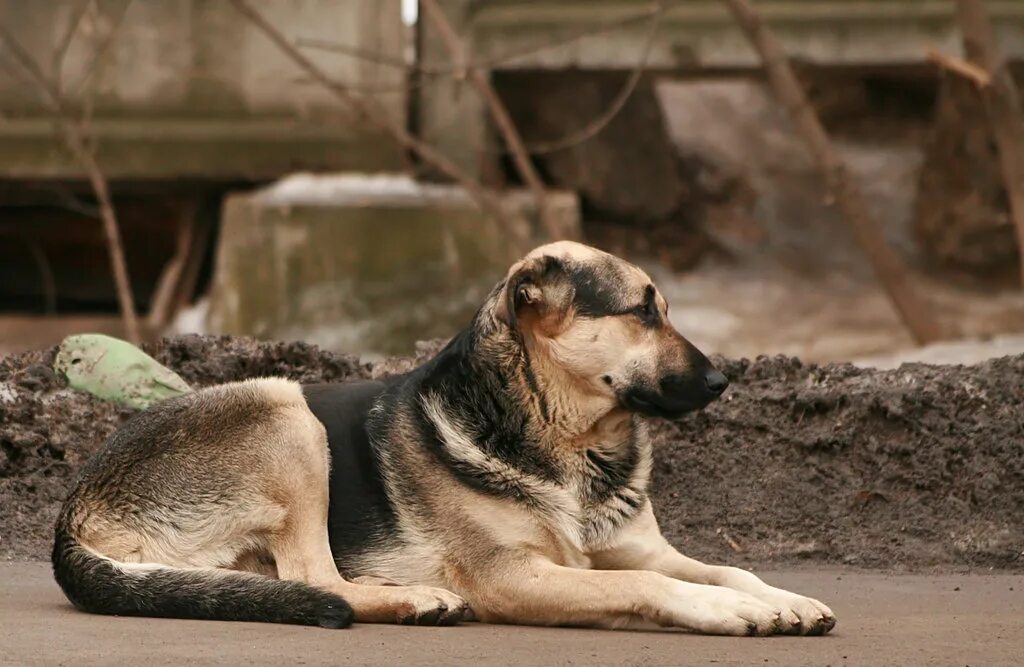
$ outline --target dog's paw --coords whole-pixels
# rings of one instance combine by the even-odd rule
[[[397,606],[397,622],[404,625],[437,626],[455,625],[469,616],[469,604],[460,597],[444,589],[421,586],[400,587],[403,599]]]
[[[738,636],[767,636],[784,630],[783,609],[745,593],[725,588],[695,585],[689,585],[686,590],[675,602],[676,624],[702,633]]]
[[[822,635],[827,633],[836,625],[836,617],[830,609],[820,601],[785,591],[780,592],[764,598],[766,602],[782,609],[782,632],[786,634],[811,635]]]

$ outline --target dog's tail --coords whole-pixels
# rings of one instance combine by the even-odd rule
[[[199,568],[190,569],[151,564],[121,563],[97,554],[80,543],[61,519],[57,525],[52,560],[55,578],[69,600],[80,610],[92,613],[117,615],[284,623],[339,628],[348,627],[353,621],[353,610],[342,597],[299,582],[282,580],[251,573]]]

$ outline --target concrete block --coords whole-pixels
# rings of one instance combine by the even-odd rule
[[[300,174],[285,179],[262,190],[227,197],[224,207],[208,323],[210,332],[249,335],[270,339],[301,339],[335,350],[372,355],[410,353],[416,340],[449,336],[467,323],[487,293],[515,259],[547,239],[542,234],[531,195],[522,189],[501,193],[502,205],[516,223],[525,226],[531,241],[517,244],[492,220],[480,212],[461,187],[419,184],[405,176],[323,175]],[[561,239],[579,236],[579,210],[576,195],[568,192],[550,192],[550,201],[560,223]]]

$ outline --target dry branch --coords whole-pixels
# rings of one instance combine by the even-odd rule
[[[436,149],[411,134],[405,127],[391,119],[388,113],[372,98],[353,95],[350,90],[333,79],[304,55],[274,26],[245,0],[230,0],[237,11],[257,28],[312,79],[322,86],[363,121],[389,134],[403,147],[415,153],[422,160],[461,184],[480,208],[499,222],[508,234],[521,240],[524,232],[509,219],[494,196],[484,189],[482,185]]]
[[[126,337],[134,344],[141,342],[139,327],[118,224],[109,189],[109,185],[93,153],[90,149],[86,129],[72,115],[66,107],[63,97],[55,82],[47,78],[38,64],[19,43],[5,26],[0,25],[0,44],[6,47],[32,84],[41,99],[51,111],[58,129],[68,149],[85,170],[98,203],[107,245]]]
[[[823,176],[830,195],[835,199],[858,244],[869,260],[878,279],[916,342],[922,344],[938,340],[944,335],[929,305],[911,284],[909,272],[902,260],[889,245],[871,216],[859,186],[832,144],[822,124],[794,73],[782,46],[747,0],[725,0],[735,19],[759,54],[776,95],[785,106]]]
[[[66,28],[52,55],[51,62],[52,80],[56,89],[61,91],[62,87],[61,79],[64,61],[67,53],[83,19],[94,0],[79,0],[78,4],[73,8]]]
[[[404,60],[375,51],[318,38],[300,38],[296,40],[296,45],[302,48],[310,48],[347,55],[365,61],[405,70],[429,77],[452,75],[470,68],[477,68],[487,70],[544,51],[563,47],[586,38],[602,34],[645,21],[653,16],[662,12],[664,3],[658,2],[647,9],[623,18],[597,23],[565,35],[484,59],[465,62],[462,66],[451,63],[409,63]],[[668,5],[681,4],[687,0],[676,0]]]
[[[1008,197],[1010,213],[1017,236],[1020,262],[1021,282],[1024,286],[1024,121],[1019,94],[1009,69],[1000,57],[990,19],[981,0],[957,0],[958,19],[968,60],[988,74],[991,79],[991,85],[982,88],[980,92],[996,141],[1003,178]]]
[[[420,6],[427,18],[438,32],[452,61],[454,67],[461,68],[487,105],[497,128],[501,134],[513,158],[517,171],[532,193],[536,203],[539,218],[549,237],[556,240],[559,236],[559,230],[548,202],[544,183],[538,174],[529,156],[519,133],[503,102],[492,86],[486,72],[478,68],[466,69],[466,54],[462,43],[442,10],[435,0],[420,0]]]
[[[192,260],[195,245],[194,240],[197,225],[195,220],[198,207],[194,204],[186,204],[179,212],[175,252],[167,263],[162,271],[153,294],[147,324],[149,330],[155,333],[163,330],[175,315],[179,304],[178,299],[185,276],[186,268]]]
[[[617,116],[631,97],[644,73],[663,14],[664,7],[662,3],[657,3],[650,15],[651,19],[640,57],[627,80],[607,109],[580,129],[558,139],[530,143],[525,146],[531,155],[541,155],[550,154],[576,146],[596,136]]]
[[[23,241],[28,247],[31,255],[39,271],[44,300],[44,312],[48,315],[55,315],[57,311],[57,301],[58,295],[52,267],[45,253],[39,243],[35,240],[24,236]]]
[[[125,20],[133,0],[124,0],[120,11],[114,18],[107,32],[98,38],[92,50],[89,62],[84,66],[84,75],[68,91],[68,97],[73,97],[81,93],[92,80],[99,69],[98,65],[101,60],[106,57],[114,42],[114,39]]]
[[[361,60],[417,73],[420,77],[418,81],[409,83],[397,88],[373,88],[348,86],[350,90],[381,93],[411,90],[425,85],[428,79],[443,76],[466,78],[477,72],[483,75],[492,68],[541,51],[561,47],[588,37],[608,32],[649,20],[649,27],[639,59],[626,81],[606,110],[583,127],[557,139],[523,143],[525,150],[529,155],[544,155],[571,148],[596,136],[616,117],[631,97],[644,73],[661,19],[666,9],[682,4],[681,0],[673,2],[663,0],[653,3],[648,9],[621,19],[608,21],[574,32],[569,35],[483,60],[469,60],[464,57],[448,63],[408,63],[401,59],[374,51],[314,38],[301,38],[296,42],[298,47],[318,49],[346,55]],[[515,154],[515,150],[510,146],[497,152]]]
[[[978,88],[983,88],[991,85],[991,77],[987,71],[975,64],[943,53],[932,49],[927,52],[927,59],[943,69],[954,73],[969,80]]]

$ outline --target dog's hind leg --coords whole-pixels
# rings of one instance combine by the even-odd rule
[[[352,608],[356,622],[398,623],[420,625],[452,625],[463,619],[468,611],[468,604],[455,594],[443,589],[421,586],[363,585],[345,580],[337,568],[330,549],[327,526],[328,514],[328,470],[326,434],[310,412],[306,414],[314,422],[309,430],[293,429],[291,435],[302,439],[299,450],[289,461],[288,470],[276,481],[274,494],[283,501],[287,517],[281,527],[270,539],[270,550],[276,562],[278,576],[282,579],[298,580],[341,596]]]

